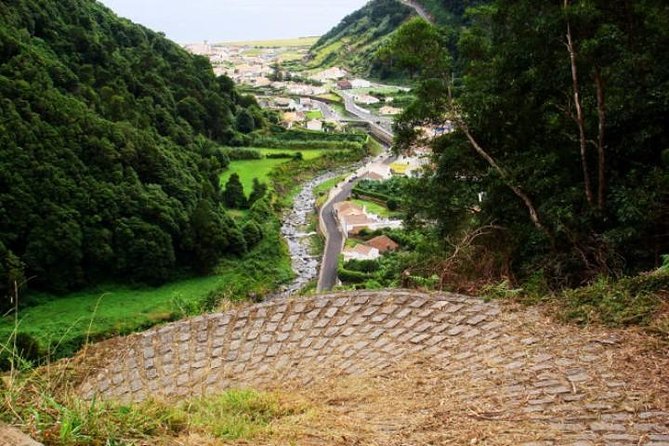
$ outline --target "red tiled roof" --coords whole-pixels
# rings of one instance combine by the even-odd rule
[[[367,242],[368,245],[372,247],[377,248],[380,252],[384,252],[398,249],[399,245],[387,236],[383,235],[384,236],[379,236],[372,239]]]

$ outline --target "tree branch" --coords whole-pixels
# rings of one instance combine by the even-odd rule
[[[537,210],[529,196],[518,186],[513,183],[508,173],[502,168],[496,162],[481,146],[471,133],[467,125],[461,117],[457,117],[454,121],[458,127],[465,135],[470,144],[480,157],[484,159],[500,176],[508,187],[512,190],[514,194],[522,200],[529,213],[530,218],[535,227],[548,235],[548,231],[541,221]]]
[[[597,142],[598,160],[598,205],[599,209],[604,209],[605,205],[607,181],[606,176],[606,164],[605,141],[606,109],[604,86],[599,66],[595,65],[595,83],[597,95],[598,123],[598,138]]]
[[[589,204],[592,205],[594,200],[590,180],[589,170],[587,160],[587,148],[585,128],[585,120],[580,95],[580,91],[576,58],[576,54],[569,20],[567,17],[567,48],[569,53],[570,59],[574,99],[576,110],[576,122],[578,127],[579,133],[580,154],[581,158],[582,171],[584,179],[584,186],[586,198]],[[564,10],[566,11],[569,5],[569,0],[564,0]]]

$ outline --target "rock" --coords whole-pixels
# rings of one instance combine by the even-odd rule
[[[33,440],[29,437],[17,430],[1,423],[0,424],[0,446],[42,446],[42,444],[37,442]]]

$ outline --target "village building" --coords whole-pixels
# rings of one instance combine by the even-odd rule
[[[380,253],[384,253],[390,251],[394,251],[398,249],[399,245],[394,241],[388,237],[384,235],[370,239],[366,244],[371,247],[377,249]]]
[[[395,115],[400,114],[402,110],[398,108],[390,106],[384,106],[380,108],[379,113],[382,115]]]
[[[371,82],[367,80],[363,79],[355,79],[351,81],[351,84],[353,88],[370,88],[371,86]]]
[[[323,131],[323,121],[314,119],[307,122],[306,127],[308,130],[319,131]]]
[[[368,171],[366,172],[360,176],[360,179],[365,180],[378,181],[382,181],[387,178],[382,175],[376,172]]]
[[[354,95],[354,102],[367,105],[379,103],[380,101],[379,99],[373,96],[365,94],[362,94],[358,95]]]
[[[333,207],[335,211],[340,218],[345,216],[360,215],[364,215],[365,213],[363,208],[349,201],[339,202],[334,204]]]
[[[341,80],[337,82],[337,88],[341,90],[349,90],[353,88],[352,84],[350,81],[346,80]]]
[[[378,259],[381,255],[378,249],[364,244],[359,244],[354,247],[344,249],[342,253],[345,261],[354,260],[374,260]]]
[[[322,71],[312,76],[311,75],[311,79],[319,81],[336,80],[346,77],[348,75],[347,71],[342,69],[338,67],[333,67]]]
[[[334,207],[335,212],[341,226],[343,233],[347,236],[359,234],[363,229],[375,230],[385,228],[398,228],[402,226],[402,222],[398,220],[381,219],[376,216],[368,214],[367,209],[348,201],[344,202],[336,203]]]
[[[305,114],[302,112],[287,112],[282,115],[282,125],[288,129],[292,129],[295,123],[303,122],[305,119]]]

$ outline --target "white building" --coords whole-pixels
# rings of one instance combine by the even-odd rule
[[[359,94],[361,95],[354,95],[354,102],[367,105],[379,103],[380,101],[379,99],[373,96],[364,94]]]
[[[319,120],[314,119],[307,122],[306,128],[309,130],[319,131],[323,131],[323,122]]]
[[[348,75],[347,71],[342,69],[338,67],[333,67],[328,69],[327,69],[315,74],[315,75],[311,76],[312,79],[319,81],[337,80],[345,77]]]
[[[371,86],[371,82],[364,79],[355,79],[351,81],[351,84],[353,88],[370,88]]]
[[[364,244],[359,244],[352,248],[348,248],[344,249],[342,253],[345,261],[354,260],[373,260],[378,259],[381,255],[380,251],[376,248],[371,247]]]

